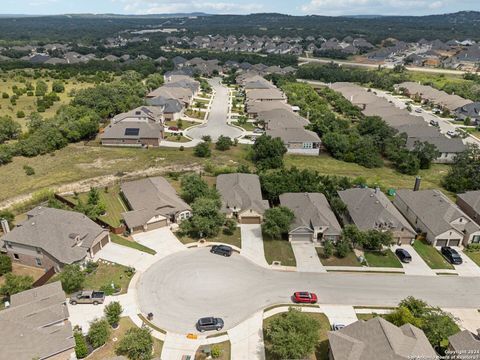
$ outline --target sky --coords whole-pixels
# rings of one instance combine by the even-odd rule
[[[146,14],[153,14],[187,12],[202,12],[214,14],[243,14],[263,12],[275,12],[296,15],[316,14],[321,15],[422,15],[448,13],[466,10],[475,10],[480,11],[480,0],[274,0],[210,0],[204,1],[198,0],[63,0],[1,0],[0,14],[26,14],[33,15],[85,13]]]

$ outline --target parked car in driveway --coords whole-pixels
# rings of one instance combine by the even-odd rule
[[[317,295],[313,293],[302,291],[300,292],[295,292],[292,297],[294,302],[297,303],[308,303],[313,304],[317,302],[318,300]]]
[[[456,132],[452,130],[448,130],[447,133],[447,135],[453,138],[458,136],[457,132]]]
[[[101,291],[83,290],[85,291],[80,291],[75,293],[71,295],[69,303],[72,305],[83,304],[91,304],[96,305],[101,304],[104,302],[105,298],[105,293]]]
[[[402,263],[409,263],[412,261],[412,257],[411,256],[406,249],[399,248],[397,249],[396,249],[395,253]]]
[[[463,263],[463,261],[459,253],[454,249],[450,247],[446,246],[442,247],[441,248],[441,252],[444,257],[452,264],[457,265],[459,265]]]
[[[224,326],[224,322],[221,318],[209,317],[205,317],[200,319],[197,321],[196,327],[198,331],[203,332],[207,331],[214,330],[220,331]]]
[[[253,131],[253,133],[258,134],[263,134],[265,131],[264,130],[259,128],[255,128]]]
[[[334,323],[331,327],[332,331],[337,331],[345,327],[345,325],[344,324]]]
[[[418,108],[414,110],[416,111],[414,112],[418,113],[422,113],[422,109],[420,108]]]
[[[215,245],[211,248],[210,252],[214,254],[221,255],[226,257],[230,257],[231,256],[233,251],[232,247],[225,245]]]

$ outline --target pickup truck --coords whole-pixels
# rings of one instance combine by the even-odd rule
[[[83,304],[90,304],[97,305],[103,303],[105,299],[105,293],[100,291],[93,291],[89,290],[85,291],[86,290],[78,292],[77,292],[71,295],[70,301],[68,302],[72,305]]]

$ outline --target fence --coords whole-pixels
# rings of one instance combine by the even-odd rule
[[[33,283],[33,288],[38,287],[43,285],[47,283],[55,274],[56,273],[54,267],[51,267],[49,270]]]

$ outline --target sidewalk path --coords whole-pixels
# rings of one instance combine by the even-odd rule
[[[263,334],[263,311],[259,311],[250,318],[228,331],[228,334],[230,338],[231,346],[231,358],[237,360],[265,360],[265,354]]]

